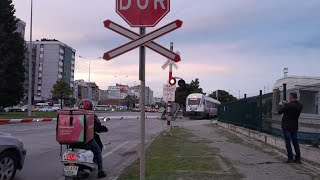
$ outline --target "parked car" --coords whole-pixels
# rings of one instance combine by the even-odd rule
[[[41,112],[51,112],[58,111],[51,107],[42,107],[41,109],[40,107],[38,111]]]
[[[53,110],[56,111],[60,110],[61,109],[61,105],[59,104],[54,104],[52,107]]]
[[[0,132],[0,161],[1,167],[7,167],[5,168],[1,168],[0,175],[1,179],[7,179],[9,180],[14,179],[17,170],[22,170],[23,167],[26,154],[26,150],[25,150],[23,142],[20,139],[10,135],[11,134],[1,134]]]
[[[138,108],[133,108],[132,111],[135,112],[140,112],[142,110]]]
[[[9,112],[23,112],[27,110],[22,106],[13,106],[9,108]]]

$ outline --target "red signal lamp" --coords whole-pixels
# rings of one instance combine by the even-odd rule
[[[176,84],[176,79],[175,78],[171,78],[169,81],[169,84],[173,86],[174,85]]]

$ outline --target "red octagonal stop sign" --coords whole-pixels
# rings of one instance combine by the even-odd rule
[[[165,15],[169,13],[170,9],[170,0],[116,0],[116,12],[132,27],[152,27],[156,26]]]

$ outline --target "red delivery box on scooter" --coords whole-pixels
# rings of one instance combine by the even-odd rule
[[[93,139],[94,137],[94,112],[85,110],[76,109],[74,110],[59,110],[58,112],[57,125],[57,130],[56,128],[57,133],[56,137],[57,141],[61,144],[73,144],[86,143]]]

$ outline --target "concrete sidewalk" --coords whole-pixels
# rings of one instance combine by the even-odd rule
[[[233,167],[237,169],[244,177],[243,179],[252,180],[315,180],[320,179],[320,171],[316,167],[312,167],[306,164],[299,165],[297,164],[288,164],[284,163],[285,159],[284,156],[265,144],[249,138],[237,136],[225,129],[216,125],[210,125],[210,121],[200,121],[178,120],[176,125],[187,129],[199,137],[209,142],[210,146],[214,149],[219,151],[221,156],[229,161]]]

